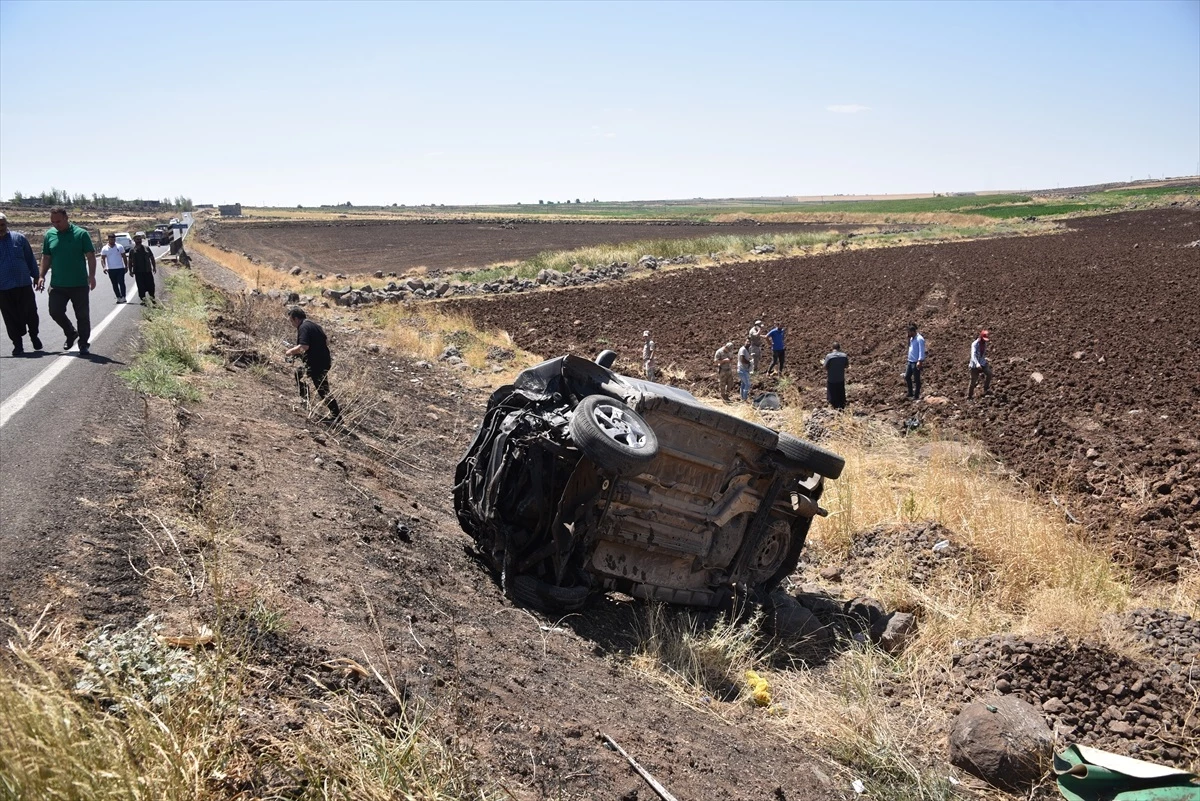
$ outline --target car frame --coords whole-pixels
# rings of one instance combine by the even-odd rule
[[[513,600],[542,609],[578,609],[595,592],[620,591],[636,597],[702,607],[720,607],[740,594],[762,599],[796,568],[813,517],[827,514],[819,505],[825,477],[837,478],[845,463],[840,457],[813,444],[706,405],[682,389],[615,373],[611,368],[616,355],[606,350],[595,362],[570,354],[530,367],[492,394],[479,429],[455,471],[454,502],[458,519]]]

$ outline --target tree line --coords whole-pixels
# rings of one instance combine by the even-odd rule
[[[37,194],[13,193],[11,204],[18,206],[47,207],[57,206],[72,207],[92,207],[104,209],[124,209],[169,208],[181,211],[193,211],[193,203],[190,198],[182,196],[157,200],[148,200],[140,198],[129,200],[102,194],[72,194],[65,190],[51,189]]]

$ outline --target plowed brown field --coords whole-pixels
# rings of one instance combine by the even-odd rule
[[[1075,220],[1065,234],[829,254],[817,257],[666,273],[647,280],[606,286],[451,302],[483,327],[509,331],[521,347],[548,356],[568,351],[590,354],[611,346],[632,371],[644,328],[653,328],[660,364],[685,370],[684,386],[715,395],[710,355],[723,341],[741,338],[755,317],[788,325],[787,374],[801,386],[803,402],[814,407],[824,404],[822,356],[836,338],[851,357],[850,410],[891,416],[899,425],[917,415],[947,431],[962,430],[982,439],[1009,467],[1048,493],[1146,577],[1173,578],[1182,559],[1192,559],[1200,528],[1200,248],[1184,246],[1200,238],[1200,212],[1172,209]],[[906,402],[902,378],[908,320],[920,322],[930,354],[924,376],[926,403]],[[991,397],[965,400],[969,346],[981,327],[990,328],[995,379]],[[775,378],[757,377],[756,390],[774,388]]]
[[[453,221],[393,222],[382,221],[321,223],[297,222],[216,224],[204,232],[214,243],[236,251],[247,252],[285,270],[297,265],[318,273],[369,274],[377,270],[401,273],[421,266],[435,272],[475,269],[497,263],[524,260],[543,252],[644,240],[685,239],[719,235],[764,235],[789,232],[853,231],[857,226],[832,226],[825,224],[721,224]]]

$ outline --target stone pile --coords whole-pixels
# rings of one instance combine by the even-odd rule
[[[1200,757],[1200,712],[1194,704],[1200,680],[1200,667],[1196,658],[1200,650],[1200,623],[1189,618],[1160,611],[1138,610],[1125,618],[1133,633],[1151,647],[1140,661],[1092,644],[1073,645],[1063,639],[1035,640],[1000,634],[963,643],[953,661],[952,676],[966,702],[981,694],[1014,695],[1040,708],[1062,739],[1154,761],[1180,766]]]
[[[956,533],[935,521],[901,525],[882,525],[856,535],[846,561],[845,572],[851,579],[859,575],[874,572],[880,562],[899,557],[907,561],[906,579],[914,585],[925,586],[945,571],[952,571],[955,576],[971,576],[974,582],[985,589],[990,581],[990,569],[983,557],[963,542]]]

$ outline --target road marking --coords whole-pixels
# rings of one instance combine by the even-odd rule
[[[70,357],[64,353],[0,405],[0,428],[7,424],[12,417],[25,406],[43,389],[72,363],[76,361],[76,357]],[[118,304],[100,323],[93,327],[90,336],[93,341],[128,304]],[[130,288],[127,292],[126,302],[136,294],[136,288]]]

